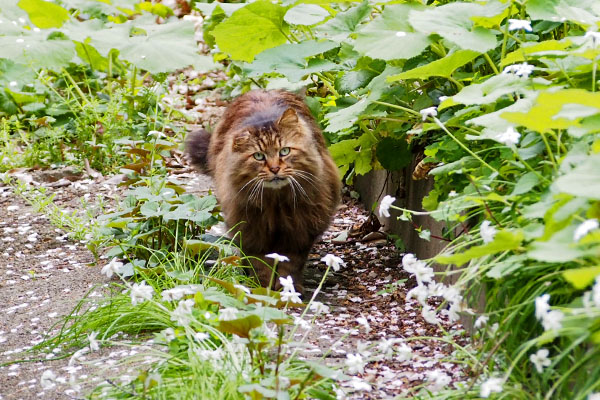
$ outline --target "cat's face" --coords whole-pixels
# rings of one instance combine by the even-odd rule
[[[306,195],[306,186],[314,184],[315,176],[313,170],[316,166],[315,161],[318,156],[310,132],[294,110],[290,108],[283,113],[279,118],[250,125],[241,130],[233,139],[233,149],[235,168],[237,176],[234,181],[239,187],[240,194],[245,193],[251,198],[258,198],[258,193],[262,194],[264,190],[281,190],[285,188],[299,195]]]

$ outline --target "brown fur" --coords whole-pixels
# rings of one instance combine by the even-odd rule
[[[247,256],[259,258],[252,261],[256,273],[262,285],[267,286],[271,277],[271,268],[263,263],[273,264],[273,260],[265,258],[265,254],[274,252],[288,257],[291,261],[278,264],[277,273],[281,276],[292,276],[298,291],[302,291],[302,274],[305,261],[314,242],[329,225],[340,199],[340,181],[336,167],[326,147],[325,141],[308,108],[300,97],[285,91],[271,91],[255,90],[242,95],[230,104],[212,135],[206,152],[207,134],[204,130],[190,133],[186,144],[188,155],[194,165],[214,178],[217,196],[221,204],[226,224],[233,229],[234,234],[241,233],[240,245]],[[286,178],[289,183],[281,187],[268,187],[264,185],[276,176]],[[265,154],[266,160],[256,160],[253,155],[258,152]],[[280,155],[279,150],[286,147],[290,148],[289,155]],[[273,180],[266,185],[276,185]],[[278,287],[277,275],[274,284]]]

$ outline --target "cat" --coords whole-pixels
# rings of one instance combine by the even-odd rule
[[[303,269],[310,250],[315,241],[328,227],[339,204],[341,193],[341,183],[336,165],[328,151],[324,138],[308,108],[300,96],[283,90],[252,90],[235,99],[227,108],[212,135],[202,129],[191,133],[186,137],[186,154],[192,165],[213,177],[226,224],[238,240],[242,250],[248,258],[261,285],[267,288],[271,280],[274,260],[265,256],[273,252],[286,257],[289,261],[278,262],[275,278],[271,288],[280,289],[278,277],[292,276],[296,292],[303,293]]]

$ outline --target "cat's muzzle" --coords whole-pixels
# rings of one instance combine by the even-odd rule
[[[272,189],[278,189],[282,188],[286,186],[290,183],[289,179],[286,177],[280,177],[276,176],[269,180],[265,180],[264,183],[264,187]]]

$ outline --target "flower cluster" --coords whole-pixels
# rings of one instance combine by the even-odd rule
[[[558,310],[550,310],[549,300],[551,295],[545,294],[535,299],[535,315],[537,319],[541,322],[543,326],[545,331],[558,330],[562,328],[562,319],[564,318],[564,314]]]
[[[464,311],[463,302],[463,298],[458,289],[452,286],[448,286],[434,281],[434,273],[432,268],[427,266],[425,262],[417,259],[414,254],[408,253],[403,257],[402,262],[404,270],[415,276],[418,285],[407,293],[407,299],[416,298],[422,306],[422,316],[428,323],[437,324],[440,322],[434,309],[426,303],[429,297],[443,297],[448,303],[450,307],[446,312],[450,321],[454,322],[459,319],[459,312]]]
[[[287,278],[282,277],[278,278],[283,290],[281,291],[280,296],[281,300],[285,302],[302,303],[299,293],[295,291],[292,276],[285,277]]]

